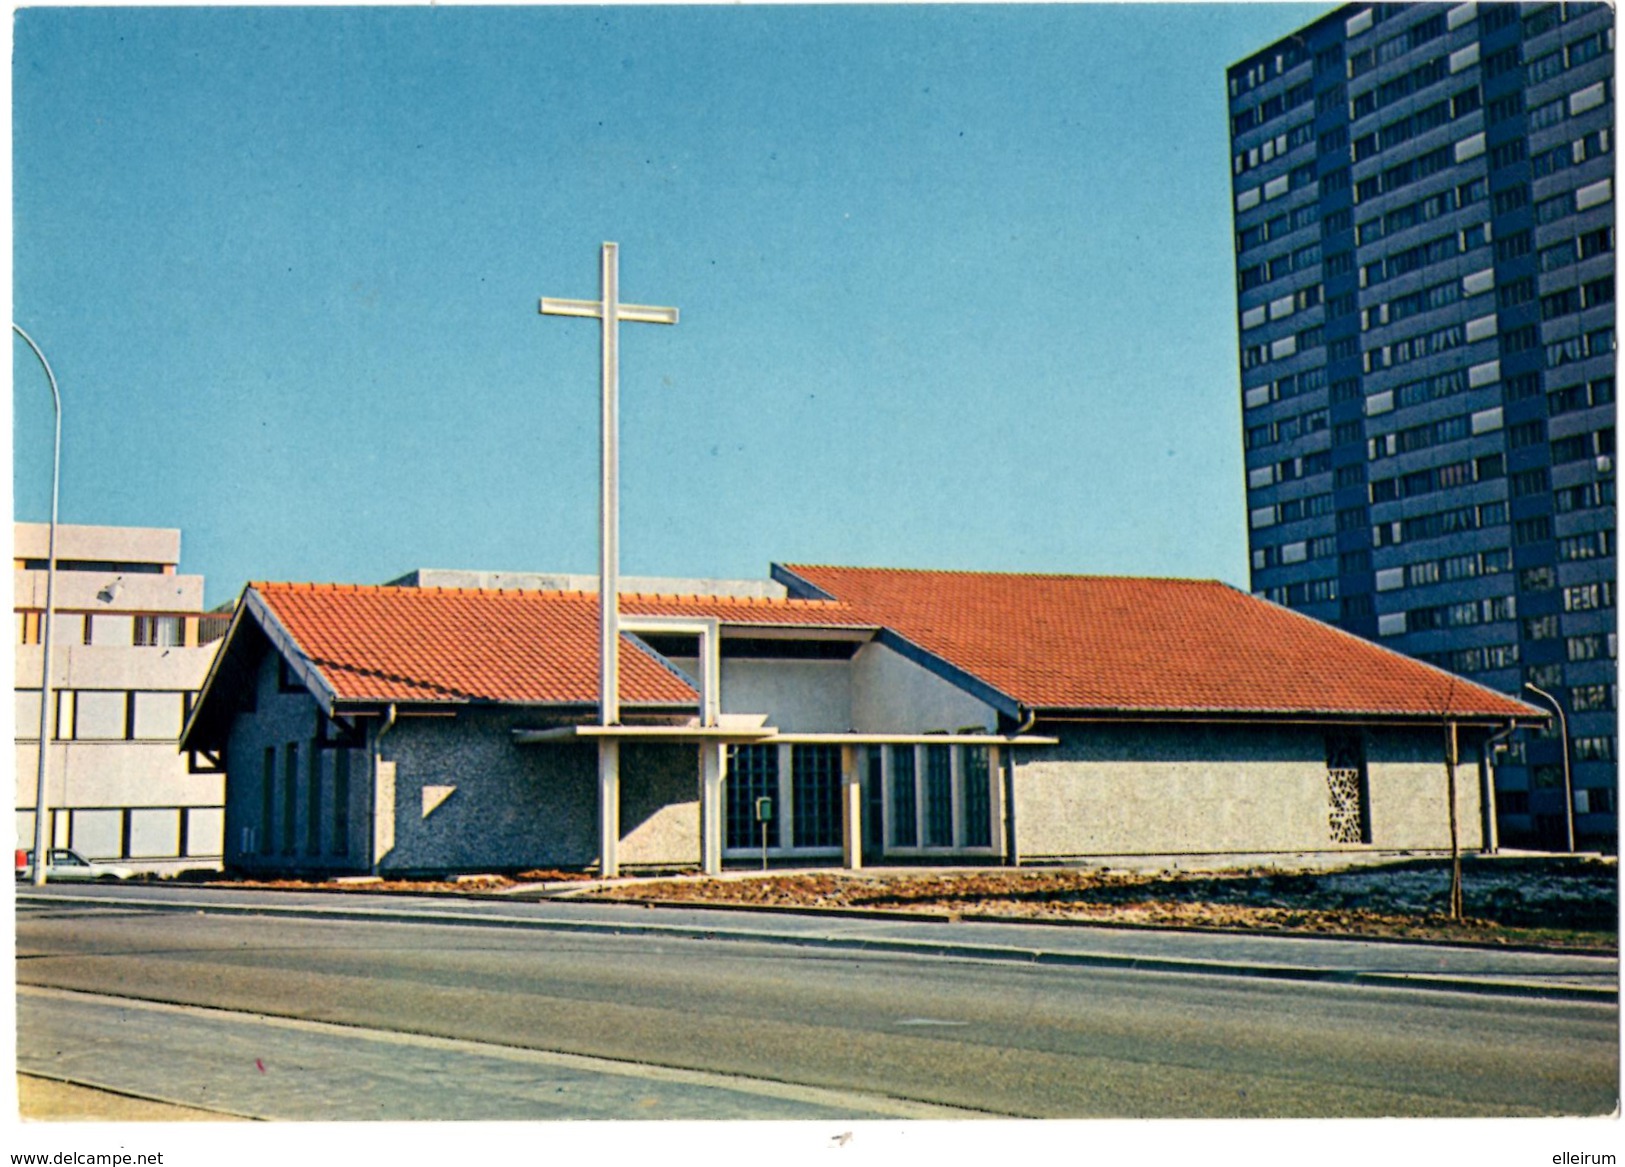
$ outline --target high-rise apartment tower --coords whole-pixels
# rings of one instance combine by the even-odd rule
[[[1565,712],[1571,773],[1566,781],[1561,734],[1511,741],[1496,770],[1501,843],[1561,848],[1568,841],[1567,782],[1579,845],[1613,848],[1617,835],[1613,12],[1606,4],[1346,5],[1233,66],[1228,73],[1242,395],[1252,587],[1256,593],[1539,705],[1549,693]]]

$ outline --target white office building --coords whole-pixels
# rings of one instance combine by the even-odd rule
[[[116,859],[140,872],[218,866],[222,852],[224,775],[193,772],[177,746],[179,732],[206,675],[229,617],[205,613],[203,577],[179,574],[179,530],[63,525],[57,531],[51,682],[54,694],[46,768],[51,845],[72,847],[90,858]],[[19,847],[30,847],[34,840],[49,530],[46,524],[16,523],[14,531],[16,833]]]

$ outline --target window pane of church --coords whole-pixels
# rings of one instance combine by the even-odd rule
[[[991,846],[989,761],[987,750],[982,747],[966,747],[962,755],[961,776],[961,820],[965,846]]]
[[[883,760],[882,747],[870,746],[866,751],[866,787],[863,826],[864,841],[867,847],[877,848],[883,845],[883,829],[885,794],[883,782]]]
[[[309,754],[307,782],[306,851],[309,856],[321,855],[322,829],[322,816],[323,752],[313,746]]]
[[[926,794],[926,845],[936,847],[951,846],[953,842],[952,815],[951,747],[933,745],[927,747]]]
[[[794,746],[792,754],[794,809],[794,844],[799,847],[827,847],[839,845],[841,820],[840,797],[840,755],[838,747],[821,745]]]
[[[775,814],[767,824],[766,843],[771,848],[779,845],[777,802],[778,774],[778,750],[776,746],[762,745],[740,745],[731,748],[726,788],[727,818],[727,848],[756,847],[762,845],[762,830],[755,817],[756,799],[765,797],[775,801]]]
[[[350,750],[335,751],[334,771],[333,854],[342,856],[348,853],[350,778]]]
[[[913,746],[892,746],[891,844],[900,847],[912,847],[917,845],[915,778],[915,752]]]
[[[284,748],[284,759],[282,821],[282,852],[286,857],[295,854],[298,774],[298,743],[288,743]]]
[[[260,854],[269,855],[274,852],[273,818],[275,803],[275,747],[266,747],[264,751],[262,775],[262,810],[260,828]]]

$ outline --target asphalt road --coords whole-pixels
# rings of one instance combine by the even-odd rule
[[[26,899],[17,906],[19,1069],[251,1116],[280,1118],[903,1117],[942,1107],[983,1114],[1042,1117],[1154,1117],[1599,1114],[1613,1111],[1619,1090],[1616,1006],[1383,987],[1071,967],[692,936],[276,917]],[[148,1090],[154,1041],[166,1042],[161,1089]]]

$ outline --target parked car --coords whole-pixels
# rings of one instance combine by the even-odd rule
[[[77,882],[101,880],[122,880],[131,878],[135,873],[128,867],[99,860],[88,859],[70,848],[54,848],[49,851],[45,873],[47,882]],[[33,879],[33,851],[19,849],[16,854],[16,878],[20,880]]]

